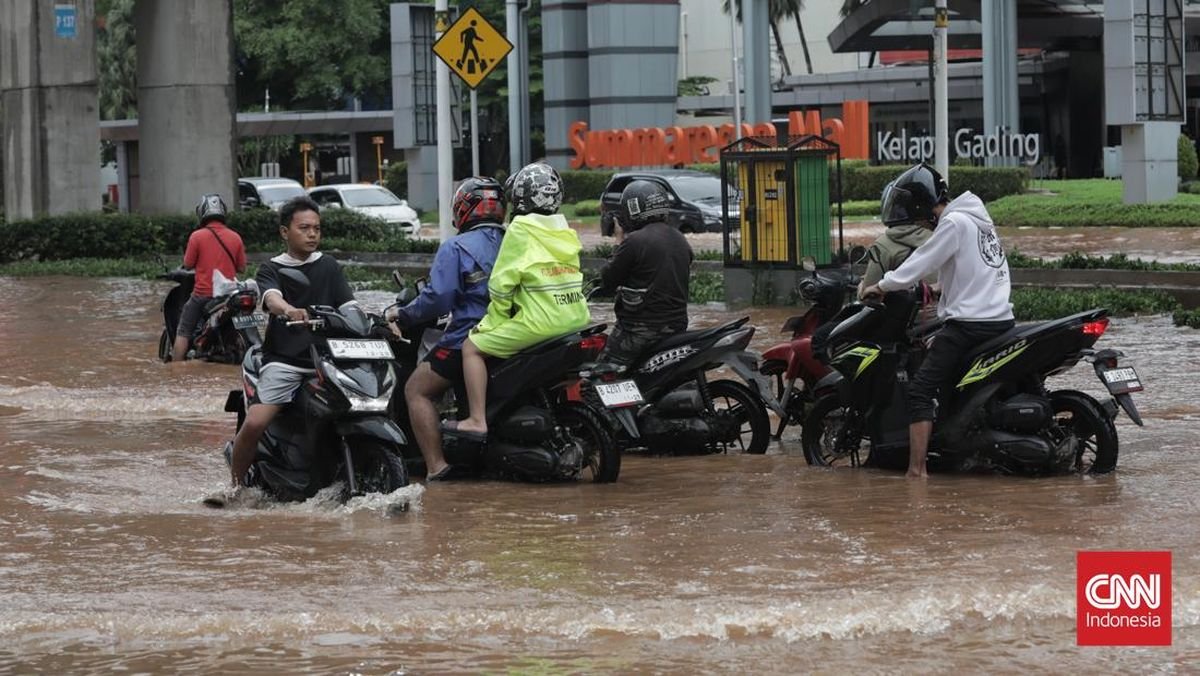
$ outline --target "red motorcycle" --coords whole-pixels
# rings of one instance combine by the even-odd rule
[[[789,318],[780,332],[793,334],[791,340],[776,345],[763,354],[760,373],[775,379],[777,400],[788,415],[782,416],[774,438],[779,440],[788,424],[799,424],[804,420],[811,405],[832,387],[832,382],[838,378],[829,366],[817,358],[813,348],[813,340],[819,329],[837,315],[857,288],[857,281],[848,268],[829,269],[818,274],[812,261],[804,261],[805,269],[812,272],[812,276],[801,281],[799,285],[799,296],[810,305],[805,314]],[[824,380],[833,373],[829,381]]]

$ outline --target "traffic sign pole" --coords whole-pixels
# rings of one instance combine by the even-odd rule
[[[436,65],[437,119],[436,118],[437,138],[439,236],[442,241],[446,241],[452,236],[451,219],[451,208],[453,173],[450,74],[448,65],[440,60]],[[434,6],[439,40],[448,28],[448,0],[436,0]]]
[[[508,110],[509,116],[509,149],[510,157],[509,174],[515,174],[520,167],[521,153],[523,146],[523,134],[527,132],[521,126],[521,102],[520,69],[524,56],[519,49],[509,53],[507,57]],[[518,0],[506,0],[506,37],[510,43],[518,43],[518,31],[519,15]]]
[[[473,88],[470,93],[471,121],[471,141],[472,163],[472,176],[480,176],[479,141],[478,125],[479,121],[477,103],[477,92]]]

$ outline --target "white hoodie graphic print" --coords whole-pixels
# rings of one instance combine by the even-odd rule
[[[1001,321],[1014,319],[1010,297],[1010,274],[1006,256],[991,219],[982,201],[971,192],[965,192],[947,205],[931,238],[914,251],[900,267],[884,276],[878,286],[885,292],[897,291],[911,287],[926,276],[937,273],[942,293],[938,306],[938,318],[945,320],[972,321]]]

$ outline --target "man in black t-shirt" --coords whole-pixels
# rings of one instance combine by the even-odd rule
[[[628,367],[647,351],[667,337],[686,330],[688,322],[689,279],[693,253],[687,239],[678,229],[667,224],[672,200],[664,187],[653,181],[638,180],[630,183],[621,195],[618,235],[619,244],[611,259],[601,272],[601,289],[616,293],[615,311],[617,322],[604,350],[598,358],[601,362]]]
[[[291,301],[307,306],[322,305],[338,307],[355,299],[338,261],[317,251],[321,237],[320,217],[317,204],[305,195],[291,200],[280,209],[280,233],[287,246],[287,252],[262,265],[255,277],[261,293],[263,308],[271,315],[263,345],[263,363],[256,392],[249,405],[244,423],[234,441],[231,462],[232,481],[235,487],[241,483],[252,464],[259,439],[277,413],[291,401],[302,383],[315,373],[310,355],[311,334],[307,326],[287,327],[287,321],[303,321],[309,319],[306,308],[294,306]],[[311,283],[304,299],[286,298],[279,282],[279,270],[290,268],[303,273]]]

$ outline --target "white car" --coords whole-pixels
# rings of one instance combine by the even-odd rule
[[[398,231],[411,236],[417,234],[421,226],[417,213],[406,201],[397,197],[390,191],[380,186],[367,184],[335,184],[309,188],[308,194],[322,210],[333,208],[344,208],[382,219]]]

